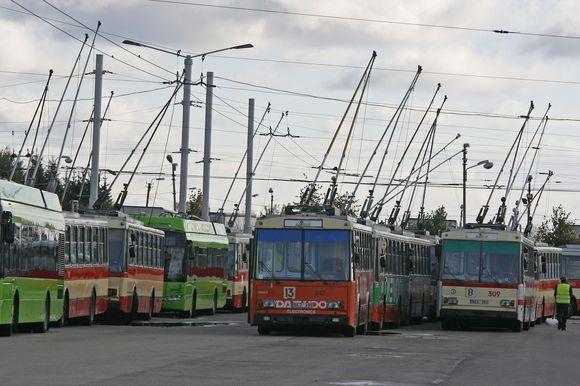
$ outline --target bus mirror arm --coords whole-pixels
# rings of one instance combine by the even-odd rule
[[[15,240],[15,224],[12,219],[12,212],[8,211],[3,211],[1,219],[1,229],[2,237],[3,241],[9,244],[13,243]]]

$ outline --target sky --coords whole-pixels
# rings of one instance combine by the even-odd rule
[[[534,191],[543,184],[547,170],[555,171],[538,206],[536,223],[561,203],[574,219],[580,219],[580,201],[574,199],[580,190],[577,91],[580,86],[580,44],[579,3],[575,1],[368,1],[362,2],[344,1],[198,1],[165,2],[138,0],[83,0],[17,1],[0,0],[0,145],[19,149],[51,68],[54,72],[39,135],[44,138],[81,45],[85,33],[103,22],[94,47],[105,54],[104,61],[103,104],[112,90],[115,95],[101,133],[101,168],[118,170],[174,90],[169,84],[183,68],[183,60],[174,55],[121,44],[125,38],[173,51],[195,54],[246,43],[254,44],[253,49],[230,51],[193,60],[193,79],[198,80],[210,70],[215,76],[214,84],[210,210],[220,209],[231,179],[245,151],[248,99],[254,97],[256,126],[269,102],[272,110],[265,117],[259,133],[267,133],[287,110],[278,130],[297,137],[274,137],[255,173],[253,211],[259,214],[270,201],[270,187],[277,205],[294,201],[305,182],[313,178],[373,50],[378,53],[343,165],[349,175],[361,172],[420,64],[423,69],[395,132],[375,194],[381,196],[438,83],[443,86],[395,177],[406,177],[444,95],[448,97],[437,123],[435,150],[449,142],[458,132],[462,136],[432,162],[437,163],[461,150],[463,143],[469,143],[469,165],[488,159],[495,164],[491,170],[476,167],[468,171],[467,221],[473,221],[486,198],[532,100],[536,106],[522,137],[522,145],[529,143],[548,105],[552,105],[543,143],[531,171]],[[126,204],[145,205],[146,184],[153,180],[152,200],[156,206],[172,207],[171,167],[165,158],[168,153],[179,161],[181,114],[180,95],[170,107],[140,166],[130,188]],[[457,156],[430,174],[425,203],[427,213],[443,204],[452,220],[459,218],[461,198],[461,158]],[[201,188],[205,111],[205,87],[193,85],[190,136],[190,154],[188,188]],[[74,155],[93,105],[94,75],[85,76],[63,154]],[[54,159],[58,154],[88,49],[84,50],[54,125],[44,159]],[[325,165],[330,168],[337,166],[352,118],[352,108]],[[508,200],[508,216],[526,177],[534,151],[529,150]],[[230,212],[246,186],[241,180],[236,183],[223,209]],[[368,169],[364,182],[370,182],[377,174],[384,143]],[[352,191],[356,176],[339,177],[339,192]],[[269,137],[257,135],[254,146],[256,161]],[[489,217],[497,210],[504,187],[492,196]],[[418,192],[411,206],[413,218],[418,213],[422,191]],[[78,164],[86,164],[90,144],[85,142]],[[365,185],[356,194],[361,204],[370,188]],[[506,184],[511,165],[508,161],[499,183]],[[142,150],[140,146],[127,166],[131,171]],[[323,172],[321,179],[325,191],[331,174]],[[114,197],[121,190],[124,176],[113,187]],[[497,34],[490,30],[506,30],[525,33]],[[89,59],[88,72],[94,70],[94,52]],[[260,12],[255,9],[282,11],[299,14]],[[386,203],[383,216],[390,212],[393,202]],[[101,176],[111,183],[113,176],[104,172]],[[403,210],[409,205],[407,193],[402,203]],[[441,29],[432,25],[463,27]],[[42,18],[31,15],[21,5]]]

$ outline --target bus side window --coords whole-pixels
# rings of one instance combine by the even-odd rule
[[[66,226],[65,231],[65,264],[69,264],[70,262],[70,226]]]

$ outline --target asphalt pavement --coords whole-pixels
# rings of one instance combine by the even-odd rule
[[[316,331],[296,331],[259,336],[255,328],[246,324],[244,314],[221,313],[214,316],[204,316],[185,321],[171,318],[155,318],[153,322],[130,326],[118,325],[72,326],[60,329],[53,328],[46,334],[21,333],[0,340],[0,385],[7,385],[314,385],[392,386],[415,385],[543,385],[578,384],[578,359],[580,355],[580,317],[569,321],[568,331],[562,332],[544,323],[526,332],[516,333],[505,330],[442,331],[438,323],[425,323],[353,338]]]

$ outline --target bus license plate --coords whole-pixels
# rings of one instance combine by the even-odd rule
[[[477,305],[488,305],[489,303],[489,301],[484,299],[471,299],[469,300],[470,304]]]

